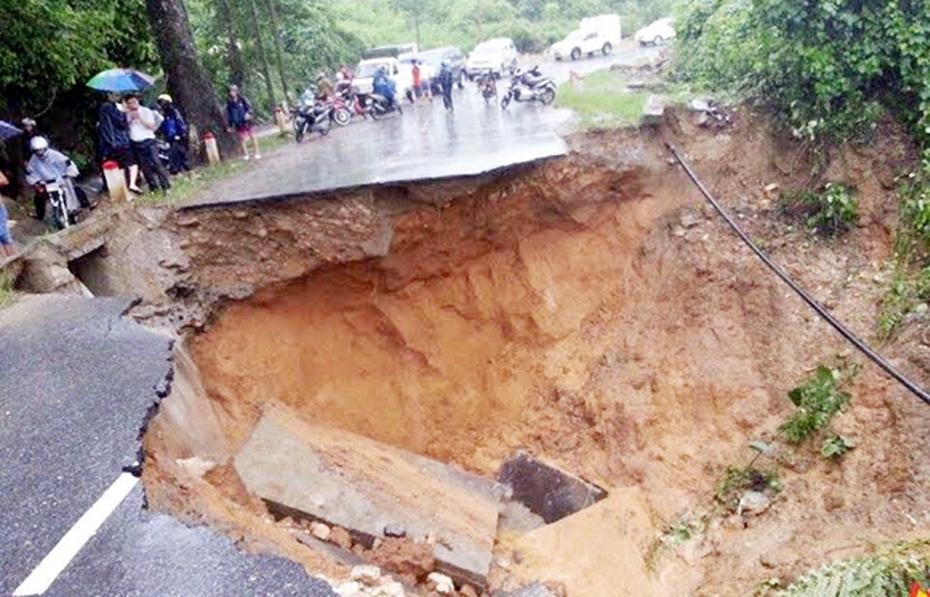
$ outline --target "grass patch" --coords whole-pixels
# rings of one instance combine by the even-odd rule
[[[15,281],[12,275],[8,272],[4,271],[0,271],[0,310],[11,305],[16,301],[16,294],[13,287]]]
[[[804,189],[784,191],[779,198],[785,211],[796,214],[802,218],[807,228],[813,232],[826,236],[836,236],[849,230],[859,220],[858,201],[854,189],[842,184],[834,183],[827,183],[816,192]]]
[[[262,161],[243,161],[238,155],[212,167],[205,166],[197,168],[188,173],[179,175],[172,178],[172,188],[170,193],[164,195],[159,192],[147,193],[135,199],[134,204],[139,205],[179,205],[192,200],[209,188],[212,184],[231,177],[241,172],[261,166]],[[262,153],[269,154],[289,142],[289,138],[276,135],[269,137],[264,137],[259,140]]]
[[[619,74],[608,70],[600,70],[587,75],[577,90],[571,83],[564,83],[559,88],[555,106],[570,109],[578,113],[583,129],[606,129],[639,125],[642,120],[643,109],[650,94],[645,92],[631,91],[626,86],[627,80]]]

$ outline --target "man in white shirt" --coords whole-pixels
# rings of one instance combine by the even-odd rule
[[[160,114],[146,107],[140,105],[138,96],[131,95],[126,98],[127,117],[129,124],[129,134],[132,145],[150,190],[154,190],[160,187],[166,193],[170,188],[169,174],[159,159],[157,153],[155,134],[163,119]]]

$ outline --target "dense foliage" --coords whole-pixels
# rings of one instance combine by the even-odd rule
[[[467,52],[480,40],[498,36],[511,37],[521,52],[540,52],[575,28],[581,18],[604,13],[616,13],[621,15],[623,29],[626,34],[657,18],[670,15],[677,0],[465,0],[454,2],[446,0],[328,0],[340,26],[354,33],[369,45],[417,41],[416,32],[419,25],[421,46],[457,45]]]
[[[144,0],[17,0],[0,3],[0,114],[10,117],[33,114],[48,107],[54,98],[82,84],[99,70],[117,65],[134,65],[145,68],[155,65],[157,58],[149,33]]]
[[[918,135],[930,136],[930,1],[918,0],[686,0],[678,19],[679,42],[678,69],[684,78],[720,89],[729,89],[772,107],[781,120],[790,126],[799,137],[838,140],[865,136],[887,110],[912,123]]]

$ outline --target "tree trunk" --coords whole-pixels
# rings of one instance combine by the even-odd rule
[[[233,136],[227,132],[224,112],[221,108],[212,82],[198,57],[186,10],[181,0],[146,0],[149,18],[159,51],[162,67],[167,76],[167,88],[187,118],[200,131],[213,131],[221,149],[230,152],[235,150],[236,142]]]
[[[239,45],[239,36],[236,30],[235,22],[231,5],[229,0],[217,0],[218,16],[227,35],[227,62],[230,73],[230,82],[239,86],[243,86],[245,82],[245,68]]]
[[[262,66],[262,71],[265,82],[269,105],[269,109],[273,112],[275,105],[275,99],[271,76],[271,70],[268,58],[261,35],[261,25],[256,7],[255,0],[248,0],[249,5],[254,25],[256,38],[255,40],[258,47]]]
[[[283,51],[278,20],[276,10],[274,4],[274,0],[267,0],[268,9],[271,22],[274,40],[277,65],[282,85],[283,94],[286,102],[290,104],[290,97],[284,65],[283,55]]]

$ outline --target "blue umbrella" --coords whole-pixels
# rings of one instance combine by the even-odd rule
[[[87,86],[99,91],[120,93],[135,92],[143,90],[151,86],[154,82],[155,78],[152,76],[137,70],[131,69],[116,68],[103,71],[93,77],[88,81]]]
[[[5,141],[20,135],[23,131],[15,126],[5,121],[0,120],[0,141]]]

